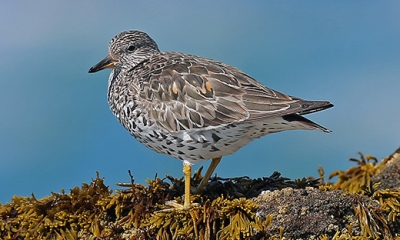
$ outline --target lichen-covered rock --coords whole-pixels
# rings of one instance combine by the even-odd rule
[[[379,189],[393,189],[400,188],[400,149],[399,147],[396,151],[386,158],[387,163],[386,166],[381,172],[376,175],[372,177],[372,182],[377,183],[375,182],[379,182],[381,183],[379,187]]]
[[[284,236],[289,239],[311,239],[326,234],[332,237],[339,231],[348,232],[347,226],[351,225],[353,226],[351,234],[355,236],[359,236],[361,231],[357,223],[357,218],[354,211],[354,205],[356,201],[355,195],[346,193],[341,190],[323,191],[316,188],[307,187],[306,189],[297,189],[287,188],[270,192],[264,192],[255,200],[260,204],[256,214],[263,216],[270,214],[274,216],[270,230],[273,233],[278,234],[281,228],[283,228]],[[363,196],[361,202],[375,210],[379,207],[377,202]]]

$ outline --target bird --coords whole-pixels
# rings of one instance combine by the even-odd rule
[[[91,74],[107,68],[112,68],[108,81],[107,97],[110,108],[117,119],[135,139],[153,151],[173,157],[182,161],[185,185],[184,202],[175,207],[188,210],[193,206],[190,200],[192,164],[212,159],[209,167],[197,189],[203,189],[223,156],[232,154],[253,140],[271,133],[297,129],[318,130],[329,133],[330,130],[302,116],[311,113],[334,107],[329,101],[310,101],[281,93],[265,86],[245,73],[225,63],[204,57],[178,52],[161,52],[156,43],[147,33],[136,30],[128,30],[118,34],[110,41],[107,56],[88,70]]]

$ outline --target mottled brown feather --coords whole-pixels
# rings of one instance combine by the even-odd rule
[[[169,52],[164,52],[152,56],[141,64],[134,67],[127,78],[135,78],[140,79],[140,92],[138,102],[142,103],[141,109],[153,109],[148,112],[150,119],[154,119],[155,123],[171,132],[241,122],[249,122],[265,118],[281,116],[302,112],[306,113],[307,109],[316,108],[306,101],[286,95],[266,87],[239,70],[223,63],[209,59],[181,53]]]

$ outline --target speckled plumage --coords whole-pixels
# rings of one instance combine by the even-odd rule
[[[278,92],[266,87],[238,69],[214,60],[187,54],[175,52],[160,52],[155,42],[145,33],[131,30],[119,34],[112,39],[109,46],[109,55],[103,60],[91,68],[88,72],[94,72],[107,68],[113,68],[108,81],[108,100],[111,109],[122,125],[140,142],[152,150],[192,163],[204,160],[218,158],[233,153],[254,139],[268,134],[285,130],[300,129],[318,129],[328,133],[329,130],[301,116],[301,115],[325,109],[334,106],[326,101],[307,101]]]

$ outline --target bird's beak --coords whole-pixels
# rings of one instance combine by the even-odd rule
[[[105,58],[95,65],[89,69],[89,73],[93,73],[97,72],[106,68],[113,68],[116,61],[113,59],[112,59],[110,55],[107,55]]]

